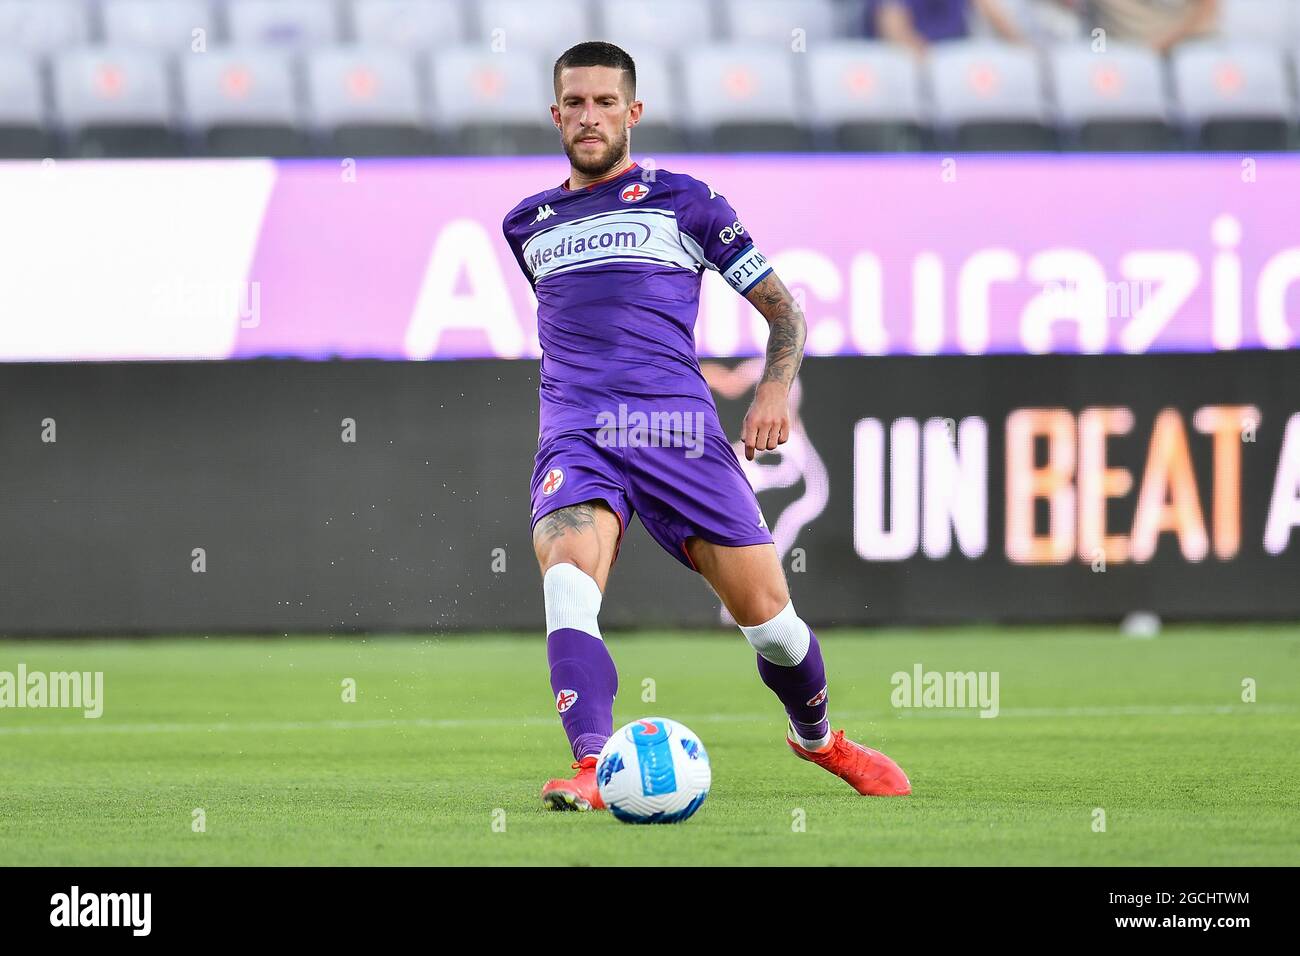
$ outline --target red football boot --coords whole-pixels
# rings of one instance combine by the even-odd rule
[[[570,765],[579,772],[572,779],[552,779],[543,786],[541,793],[543,805],[550,810],[571,811],[604,810],[605,806],[600,796],[596,776],[597,757],[593,755],[589,755]]]
[[[910,783],[905,773],[892,759],[882,753],[862,746],[845,738],[843,730],[833,731],[830,744],[817,751],[806,750],[788,735],[787,742],[796,755],[803,759],[814,763],[843,779],[861,795],[880,796],[902,796],[911,794]]]

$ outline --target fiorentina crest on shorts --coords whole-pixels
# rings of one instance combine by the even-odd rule
[[[548,471],[542,483],[542,495],[547,496],[552,494],[562,486],[564,479],[564,475],[562,469],[554,468]]]
[[[558,713],[564,713],[575,704],[578,698],[578,694],[576,690],[566,689],[561,689],[558,693],[556,699],[556,705]]]

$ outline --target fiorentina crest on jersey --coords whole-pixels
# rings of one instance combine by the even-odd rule
[[[564,475],[562,469],[556,468],[552,468],[547,473],[543,481],[542,488],[542,495],[549,496],[559,489],[562,485],[564,480]]]
[[[626,203],[634,203],[640,201],[650,194],[650,188],[642,182],[633,182],[624,187],[620,192],[620,199]]]

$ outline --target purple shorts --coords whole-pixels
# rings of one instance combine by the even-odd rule
[[[552,511],[595,499],[604,500],[620,518],[622,533],[636,514],[652,538],[682,563],[695,570],[686,548],[686,540],[694,535],[716,544],[735,547],[773,542],[754,492],[725,436],[708,431],[697,449],[609,444],[602,446],[595,431],[566,432],[542,442],[538,449],[531,481],[532,526]]]

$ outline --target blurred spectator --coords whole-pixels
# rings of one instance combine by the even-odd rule
[[[1219,0],[1092,0],[1095,25],[1105,30],[1107,39],[1145,44],[1163,55],[1182,41],[1212,32],[1216,28]]]
[[[1000,37],[1010,42],[1024,43],[1027,39],[999,0],[871,0],[867,8],[867,34],[890,42],[906,46],[918,54],[924,54],[931,43],[964,38],[970,35],[968,17],[972,9],[982,15]]]

